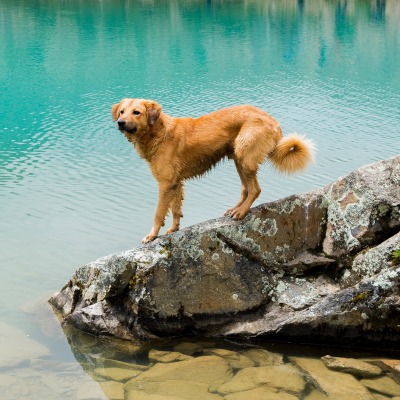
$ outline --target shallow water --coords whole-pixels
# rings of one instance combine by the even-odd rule
[[[261,195],[256,204],[323,186],[358,167],[399,153],[400,97],[400,4],[397,0],[323,1],[306,0],[234,1],[96,1],[55,2],[47,0],[0,0],[0,255],[1,293],[0,322],[19,329],[51,351],[46,357],[55,362],[68,362],[79,367],[79,376],[86,376],[77,363],[66,340],[50,322],[45,300],[68,280],[78,266],[104,255],[137,246],[150,227],[157,198],[157,188],[148,168],[113,125],[110,110],[112,104],[127,96],[151,98],[161,103],[168,114],[197,116],[220,107],[243,103],[259,106],[278,119],[285,131],[305,134],[317,143],[317,162],[302,175],[291,177],[281,176],[265,164],[260,171]],[[226,162],[202,179],[186,184],[183,227],[219,216],[238,199],[240,186],[233,164]],[[18,374],[23,366],[9,361],[10,369]],[[44,398],[33,390],[31,394],[14,397]],[[9,347],[19,346],[8,336]],[[24,369],[32,365],[24,359]]]

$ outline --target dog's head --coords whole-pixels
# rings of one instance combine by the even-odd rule
[[[129,134],[136,134],[140,135],[141,133],[145,132],[156,123],[161,113],[162,108],[159,104],[152,100],[136,99],[122,99],[118,104],[114,104],[112,108],[112,116],[114,121],[117,121],[118,129]]]

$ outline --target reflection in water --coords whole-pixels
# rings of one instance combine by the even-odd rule
[[[386,10],[386,0],[375,0],[371,8],[371,18],[373,21],[380,22],[384,22],[385,18]]]
[[[349,42],[354,42],[354,37],[356,28],[354,24],[354,18],[349,14],[348,9],[348,1],[347,0],[337,3],[335,17],[335,33],[338,39],[339,40],[343,40]]]
[[[396,2],[343,0],[331,2],[295,1],[251,1],[244,4],[226,1],[157,2],[156,9],[153,3],[132,1],[94,4],[85,2],[57,3],[41,1],[28,2],[21,0],[16,2],[3,2],[2,19],[5,39],[0,48],[2,59],[0,70],[3,101],[1,107],[1,182],[35,176],[43,162],[50,163],[55,148],[62,147],[71,140],[77,141],[90,132],[90,140],[97,129],[106,126],[110,129],[108,105],[120,95],[131,94],[157,98],[175,114],[200,114],[220,106],[249,101],[289,117],[273,100],[295,89],[292,84],[299,81],[310,84],[327,84],[332,71],[321,71],[334,63],[344,77],[352,75],[347,50],[363,53],[370,36],[379,37],[394,29],[393,23],[385,19],[386,13],[396,11]],[[389,69],[390,76],[380,74],[389,56],[393,56],[392,65],[398,60],[398,37],[396,31],[385,38],[388,45],[385,55],[380,47],[369,46],[363,57],[354,60],[357,80],[349,83],[348,93],[365,89],[365,79],[386,85],[390,80],[398,85],[398,72]],[[316,66],[325,77],[320,83],[312,78]],[[94,95],[87,110],[83,96],[90,94]],[[342,43],[343,49],[330,39],[332,34]],[[319,45],[316,53],[312,37],[315,33]],[[30,35],[23,34],[25,23],[29,27]],[[211,90],[220,83],[219,95]],[[76,149],[72,155],[75,159],[80,152]],[[377,22],[382,30],[375,31]],[[310,113],[318,111],[308,106]],[[95,103],[99,94],[103,99]],[[358,102],[351,95],[350,102]]]
[[[151,220],[157,197],[156,185],[147,167],[112,124],[109,106],[125,96],[153,98],[162,104],[167,114],[197,116],[221,107],[242,103],[251,103],[264,109],[279,120],[285,132],[305,133],[318,144],[317,163],[304,174],[294,177],[281,177],[264,166],[260,172],[261,196],[257,204],[322,186],[360,166],[397,153],[400,116],[400,2],[396,0],[339,0],[325,1],[303,0],[137,1],[90,2],[83,0],[64,2],[45,0],[2,0],[0,18],[0,239],[2,245],[0,256],[2,286],[0,320],[19,326],[28,333],[25,316],[18,309],[44,293],[47,297],[72,275],[76,266],[104,255],[138,245]],[[238,194],[240,186],[233,164],[225,163],[200,181],[188,182],[184,210],[186,225],[221,216]],[[76,358],[88,365],[83,347],[76,346]],[[69,355],[69,347],[60,339],[57,355]],[[100,346],[92,352],[103,353],[108,346],[93,339]],[[37,338],[49,345],[50,339],[38,333]],[[121,358],[119,353],[117,361],[140,361]],[[48,364],[41,371],[50,371],[53,367]],[[31,393],[19,397],[35,398]]]

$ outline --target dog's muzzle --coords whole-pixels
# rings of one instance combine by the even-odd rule
[[[118,119],[117,123],[118,125],[118,129],[122,131],[124,131],[130,133],[135,133],[137,131],[137,127],[128,127],[125,120],[121,119]]]

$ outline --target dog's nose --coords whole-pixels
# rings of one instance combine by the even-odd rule
[[[124,127],[126,125],[126,121],[124,120],[119,119],[117,122],[118,126],[120,127]]]

